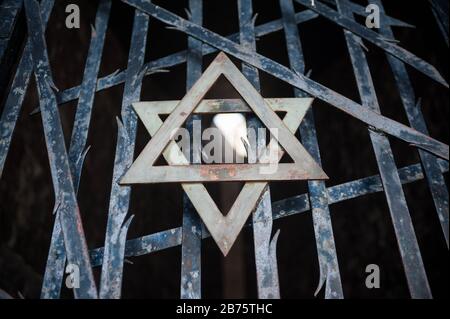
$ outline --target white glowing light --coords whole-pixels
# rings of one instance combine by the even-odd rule
[[[224,136],[227,147],[231,147],[235,151],[237,155],[243,157],[247,157],[247,151],[245,146],[242,140],[249,144],[247,136],[247,130],[246,119],[242,114],[238,113],[226,113],[222,114],[216,114],[213,119],[214,126],[218,128],[222,135]]]

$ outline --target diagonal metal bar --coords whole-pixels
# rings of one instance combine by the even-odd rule
[[[125,255],[128,257],[139,256],[152,253],[180,245],[181,243],[181,226],[156,233],[129,240],[126,243]],[[367,177],[327,188],[328,198],[328,204],[330,205],[353,199],[359,197],[384,191],[380,176],[377,175]],[[273,220],[282,218],[306,212],[310,210],[309,194],[302,194],[272,203]],[[424,178],[423,170],[421,164],[414,164],[399,169],[398,172],[402,184],[409,184]],[[98,266],[102,264],[104,247],[90,250],[91,259],[94,266]],[[445,173],[449,171],[449,166],[447,161],[439,160],[441,172]],[[207,238],[211,235],[205,228],[202,234],[202,238]],[[253,224],[248,223],[244,226],[249,227]]]
[[[186,193],[183,193],[183,214],[182,237],[182,252],[181,281],[180,294],[182,299],[201,299],[201,249],[202,223],[198,214]],[[187,72],[186,87],[188,91],[200,77],[202,73],[202,42],[192,37],[188,37],[187,64]],[[189,4],[190,20],[197,24],[202,25],[203,15],[203,0],[189,0]],[[201,121],[200,115],[194,115],[186,121],[186,126],[192,136],[194,121]],[[194,162],[198,162],[198,157],[201,150],[195,146],[195,150],[191,148],[191,155],[195,158]]]
[[[9,149],[15,124],[17,121],[24,98],[28,87],[29,81],[33,68],[33,64],[31,54],[31,43],[29,39],[24,48],[22,56],[18,64],[4,107],[0,120],[0,178],[1,178],[5,162]],[[43,0],[41,4],[41,13],[44,30],[45,29],[55,0]]]
[[[6,89],[9,81],[9,74],[12,66],[15,62],[15,57],[17,53],[21,48],[19,46],[19,33],[17,30],[21,28],[15,28],[23,2],[22,0],[5,0],[0,3],[0,96],[2,96]]]
[[[431,294],[420,251],[407,204],[388,138],[384,135],[378,132],[369,129],[369,133],[383,185],[401,256],[410,293],[413,298],[431,298]],[[363,107],[370,108],[376,112],[380,112],[377,96],[374,87],[368,63],[365,54],[361,45],[361,39],[346,29],[344,32],[355,76],[358,89]],[[339,12],[344,16],[353,19],[353,15],[348,5],[348,0],[336,0]]]
[[[146,63],[145,66],[147,70],[146,75],[148,75],[158,70],[175,66],[186,62],[187,51],[180,51],[180,52]],[[103,90],[124,82],[126,69],[125,71],[116,72],[99,79],[97,85],[97,91]],[[278,31],[282,29],[282,23],[280,18],[260,25],[255,27],[255,33],[256,37],[261,37],[274,32]],[[76,86],[62,91],[57,94],[58,104],[66,103],[74,99],[78,98],[80,90],[80,86]],[[305,10],[295,14],[295,20],[297,24],[303,23],[314,19],[319,15],[311,10]],[[202,54],[205,55],[216,52],[217,49],[208,45],[202,45]],[[411,26],[392,18],[385,22],[390,23],[395,26]],[[226,37],[234,42],[238,42],[240,34],[236,33]],[[37,112],[38,108],[34,111]]]
[[[92,110],[94,101],[96,80],[98,75],[111,6],[111,0],[100,0],[95,20],[95,27],[92,28],[90,44],[83,77],[82,88],[78,102],[69,150],[69,163],[75,190],[77,193],[81,174],[82,168],[87,149],[85,150]],[[41,298],[48,299],[59,298],[64,272],[64,268],[66,257],[64,246],[64,240],[60,224],[57,217],[54,225],[41,294]]]
[[[39,4],[36,0],[25,0],[25,4],[28,32],[31,38],[31,50],[42,114],[42,119],[55,193],[55,209],[61,225],[68,262],[79,268],[79,288],[73,290],[76,298],[97,298],[97,292],[90,262],[89,256],[74,188],[61,124],[55,96],[53,90],[55,86],[52,78],[43,30],[41,12]]]
[[[299,3],[313,10],[334,23],[346,29],[372,43],[387,52],[395,56],[437,82],[448,88],[448,84],[436,69],[436,68],[408,51],[391,42],[393,39],[383,38],[377,33],[340,14],[336,11],[316,0],[313,6],[310,0],[295,0]]]
[[[272,212],[270,190],[270,186],[267,185],[256,208],[252,216],[254,240],[255,262],[256,266],[258,297],[261,299],[280,299],[280,293],[276,258],[271,257],[275,254],[277,237],[274,237],[274,241],[273,250],[271,250],[272,218]],[[240,44],[252,51],[256,50],[255,30],[254,25],[256,16],[253,16],[252,0],[238,0],[238,4],[240,35]],[[250,65],[243,63],[242,68],[243,74],[256,89],[260,93],[260,82],[257,68]],[[251,116],[247,121],[248,127],[256,130],[265,127],[256,116]],[[266,138],[258,138],[256,149],[260,149],[266,146]]]
[[[414,28],[416,27],[412,25],[395,18],[385,15],[383,17],[383,23],[385,23],[393,27],[405,27]],[[367,17],[368,13],[366,11],[366,7],[363,6],[359,4],[349,1],[348,5],[350,10],[355,14],[360,16]],[[332,5],[336,5],[335,4],[334,0],[322,0],[322,2],[327,3]]]
[[[126,235],[132,217],[125,221],[128,211],[130,199],[131,187],[118,185],[119,180],[132,163],[137,129],[137,117],[132,108],[131,102],[139,101],[143,76],[145,72],[143,68],[149,20],[148,16],[137,10],[135,11],[130,50],[128,58],[128,65],[122,103],[121,116],[122,122],[118,119],[118,138],[116,148],[108,216],[105,244],[105,252],[101,275],[100,292],[100,298],[120,298],[121,292],[124,254]]]
[[[328,198],[326,186],[324,181],[308,181],[308,186],[312,211],[313,222],[318,256],[320,272],[319,283],[315,293],[316,295],[325,283],[325,298],[329,299],[344,298],[343,293],[334,238],[330,213],[328,205]],[[290,64],[292,70],[297,73],[304,74],[305,70],[305,66],[302,47],[298,30],[297,25],[293,23],[293,18],[295,13],[292,0],[281,0],[279,1],[284,23],[285,37]],[[307,113],[300,126],[299,131],[303,144],[307,150],[320,165],[321,161],[312,108]],[[296,97],[304,97],[308,95],[298,89],[294,89],[294,93]]]
[[[449,5],[448,1],[442,0],[430,0],[431,8],[434,15],[439,28],[446,42],[447,46],[449,45]]]
[[[448,247],[449,245],[449,199],[448,190],[443,176],[439,168],[438,158],[422,150],[418,150],[421,161],[423,165],[428,183],[433,199],[444,236]],[[416,103],[416,99],[413,87],[406,68],[402,61],[388,54],[387,58],[392,70],[408,120],[413,128],[423,133],[428,135],[428,130],[420,108],[420,104]],[[381,34],[394,38],[394,34],[389,26],[382,25],[380,29]],[[384,14],[384,9],[380,0],[372,1],[380,7],[380,14]]]
[[[243,47],[215,33],[182,18],[164,9],[144,0],[121,0],[127,3],[157,19],[165,23],[175,27],[180,31],[186,33],[195,37],[210,45],[214,46],[221,50],[276,77],[306,92],[313,96],[317,97],[373,127],[388,134],[395,136],[418,147],[425,149],[443,158],[448,160],[449,156],[449,146],[404,125],[376,113],[367,108],[362,108],[361,105],[333,91],[301,74],[297,74],[284,66],[253,51],[250,51]]]
[[[187,56],[187,51],[185,50],[151,61],[145,64],[146,71],[146,76],[158,70],[175,66],[186,62]],[[106,76],[99,79],[97,85],[97,91],[103,90],[124,82],[126,70],[114,73]],[[281,30],[282,28],[281,18],[255,27],[255,33],[258,38],[274,32]],[[60,104],[68,102],[79,97],[80,86],[76,86],[60,92],[57,96],[58,103]],[[317,17],[319,15],[311,10],[306,10],[296,14],[296,20],[297,24],[309,21]],[[202,54],[205,55],[217,52],[217,49],[208,45],[204,44],[202,46]],[[239,41],[239,34],[235,33],[226,37],[232,41],[237,42]],[[37,108],[34,112],[38,112]]]
[[[8,40],[12,32],[18,17],[19,12],[22,6],[23,2],[22,0],[4,0],[0,5],[0,61],[3,55],[4,51],[3,43],[4,44],[3,40]]]

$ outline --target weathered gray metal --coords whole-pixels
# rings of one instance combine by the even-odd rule
[[[304,114],[297,111],[288,112],[282,122],[274,112],[269,108],[256,91],[227,57],[223,54],[219,54],[184,98],[178,103],[163,124],[157,113],[165,106],[173,108],[175,102],[153,102],[157,107],[149,107],[149,103],[136,103],[135,108],[152,138],[122,179],[121,183],[136,183],[180,181],[181,172],[169,176],[170,170],[185,171],[189,174],[184,176],[191,182],[228,180],[235,176],[239,178],[241,173],[245,174],[243,180],[258,180],[264,177],[271,178],[277,178],[276,174],[285,172],[283,165],[288,165],[291,169],[286,172],[292,175],[292,169],[296,166],[305,171],[302,176],[289,176],[293,178],[305,179],[312,178],[326,178],[321,169],[315,164],[296,139],[285,131],[295,132]],[[173,130],[179,128],[190,114],[202,106],[201,102],[203,97],[221,74],[225,76],[241,95],[248,104],[247,110],[251,109],[263,122],[270,131],[277,129],[278,141],[291,156],[294,160],[294,164],[278,164],[278,168],[275,174],[259,175],[259,164],[198,165],[186,166],[189,162],[181,152],[179,148],[171,138]],[[218,211],[217,207],[202,184],[190,183],[182,186],[224,255],[227,254],[244,223],[255,206],[266,186],[266,183],[246,183],[229,213],[224,216]],[[217,112],[224,103],[213,102],[203,102],[203,112]],[[169,164],[174,166],[151,166],[162,152]],[[156,171],[165,170],[166,174],[161,178],[152,181],[151,170]],[[275,140],[272,140],[268,147],[274,147]],[[195,180],[195,171],[202,179]],[[249,166],[254,167],[254,171],[248,172]],[[275,103],[280,104],[281,100],[276,98]],[[282,158],[281,150],[277,157]],[[290,110],[285,105],[284,110]],[[228,111],[234,111],[228,106]],[[212,171],[219,173],[213,175]],[[240,109],[245,109],[241,104]]]
[[[308,186],[312,211],[313,224],[319,263],[319,279],[315,294],[316,296],[321,288],[325,285],[325,299],[339,299],[344,297],[343,292],[333,231],[330,211],[328,205],[328,198],[326,186],[324,181],[316,180],[314,181],[308,181]],[[289,59],[291,69],[295,72],[301,74],[305,74],[305,65],[301,43],[298,29],[293,22],[294,9],[292,0],[279,0],[280,6],[283,19],[285,38]],[[304,120],[300,126],[299,131],[303,144],[307,150],[320,165],[321,161],[319,148],[314,121],[313,111],[312,107],[305,116]],[[309,95],[294,87],[294,95],[301,98]]]
[[[381,131],[403,140],[414,146],[422,148],[447,160],[449,159],[449,149],[448,145],[438,141],[407,126],[383,116],[367,108],[364,108],[359,104],[316,82],[301,74],[297,73],[282,65],[270,59],[233,42],[211,31],[184,19],[162,8],[143,0],[121,0],[136,8],[184,33],[191,35],[208,44],[215,47],[288,83],[330,104],[369,125]]]
[[[361,37],[400,59],[437,82],[448,88],[448,84],[438,71],[433,66],[393,43],[393,40],[389,38],[384,38],[370,29],[357,23],[351,19],[349,19],[341,14],[318,1],[313,4],[310,0],[295,0],[299,3],[317,12],[322,16],[357,35]]]
[[[121,179],[120,184],[179,182],[196,182],[245,180],[252,181],[260,181],[290,179],[327,179],[326,175],[304,149],[298,141],[274,112],[228,58],[225,54],[220,53],[173,111],[142,151],[130,168]],[[224,75],[245,100],[255,114],[262,121],[292,159],[294,163],[278,164],[275,172],[269,174],[264,172],[263,168],[272,164],[227,164],[199,165],[153,166],[156,160],[171,140],[174,132],[179,129],[220,75]]]
[[[118,136],[115,157],[106,233],[105,242],[105,252],[101,277],[99,294],[101,298],[120,298],[121,293],[124,253],[126,236],[132,217],[127,218],[130,199],[131,187],[119,185],[119,180],[133,161],[135,138],[137,131],[137,117],[132,108],[132,103],[140,99],[142,80],[145,73],[144,64],[145,52],[149,20],[148,16],[136,9],[134,20],[125,84],[121,112],[121,119],[117,119],[118,127]]]
[[[429,187],[431,192],[440,224],[446,241],[447,247],[449,247],[449,196],[444,177],[440,171],[438,158],[427,152],[419,149],[419,155],[424,168]],[[414,90],[405,65],[402,61],[387,53],[386,56],[390,65],[394,76],[404,109],[411,127],[427,135],[429,135],[425,121],[421,111],[421,107],[420,103],[416,101]],[[386,25],[382,25],[380,29],[380,33],[388,37],[394,38],[394,35],[390,27]],[[384,9],[380,0],[373,0],[372,2],[379,6],[381,14],[384,16]],[[447,12],[447,20],[448,18],[448,10]]]
[[[276,246],[279,233],[278,231],[271,241],[272,229],[272,214],[270,190],[270,186],[268,184],[252,216],[253,222],[254,248],[255,253],[257,281],[258,297],[262,299],[273,298],[280,299],[280,293],[276,255]],[[248,48],[249,50],[256,51],[255,25],[257,16],[253,14],[252,0],[237,0],[238,5],[240,34],[240,44]],[[259,93],[261,90],[258,69],[243,62],[242,67],[242,71],[244,75]],[[257,117],[251,116],[247,122],[248,128],[256,130],[264,126]],[[266,139],[264,137],[258,139],[254,147],[257,151],[266,145]],[[259,157],[259,153],[255,156]]]
[[[26,93],[33,68],[33,64],[31,54],[31,44],[30,39],[27,39],[26,44],[19,62],[7,96],[0,120],[0,177],[2,176],[4,165],[11,141],[14,128],[17,121],[24,98]],[[40,5],[43,27],[45,28],[49,19],[53,6],[55,0],[43,0]],[[9,20],[5,19],[2,23],[2,30],[4,27],[5,32],[10,32],[9,28],[11,25]],[[5,40],[5,46],[7,45]]]
[[[128,240],[126,244],[125,253],[125,257],[141,256],[177,246],[181,244],[181,227],[177,227],[152,234]],[[375,175],[352,181],[340,184],[327,188],[328,198],[328,204],[331,205],[363,196],[384,191],[380,176]],[[303,194],[288,198],[272,203],[273,215],[274,220],[310,211],[311,207],[308,193]],[[398,172],[403,185],[415,182],[425,178],[421,164],[414,164],[399,169]],[[103,247],[90,250],[92,266],[97,266],[102,265]],[[440,171],[446,174],[449,170],[449,165],[447,161],[439,160]],[[202,235],[203,239],[212,236],[205,230]],[[251,227],[252,223],[247,223],[244,227]]]
[[[31,50],[39,97],[44,131],[55,193],[55,211],[61,225],[68,263],[75,265],[79,268],[79,288],[74,289],[74,296],[80,298],[97,298],[97,291],[92,271],[77,201],[61,124],[55,96],[53,92],[56,88],[52,78],[42,24],[41,9],[37,0],[25,0],[25,5],[28,29],[31,39]]]
[[[183,188],[195,204],[184,201],[183,226],[126,241],[127,230],[130,220],[124,223],[128,210],[130,188],[116,183],[132,162],[137,120],[130,103],[139,99],[142,77],[164,68],[187,62],[187,89],[201,76],[201,56],[221,50],[243,61],[243,73],[255,88],[259,90],[258,68],[294,86],[297,98],[309,95],[320,98],[368,124],[381,176],[373,176],[326,188],[322,181],[309,181],[309,192],[270,204],[270,194],[266,182],[249,182],[244,186],[242,198],[227,215],[238,219],[231,239],[243,226],[254,226],[258,297],[279,297],[275,248],[278,232],[270,242],[272,220],[312,210],[320,269],[319,288],[326,282],[325,298],[339,298],[343,297],[328,205],[376,192],[385,191],[394,225],[412,297],[431,297],[415,236],[401,189],[402,185],[426,177],[446,241],[448,246],[448,191],[442,174],[448,171],[448,146],[430,138],[406,69],[408,64],[444,85],[448,86],[435,68],[397,45],[390,26],[412,27],[406,22],[387,16],[380,0],[369,0],[381,8],[383,23],[379,34],[360,25],[353,20],[352,14],[365,15],[365,7],[345,0],[339,0],[335,10],[316,0],[314,6],[307,0],[295,0],[311,9],[295,13],[291,0],[280,0],[282,18],[255,27],[251,0],[238,0],[240,32],[224,38],[202,27],[202,0],[190,0],[189,22],[144,0],[124,0],[136,8],[128,69],[97,79],[97,75],[111,0],[101,0],[96,19],[95,34],[92,38],[82,85],[55,93],[44,40],[44,31],[54,0],[42,0],[40,7],[35,0],[25,0],[28,27],[32,28],[7,96],[0,121],[0,176],[33,67],[33,61],[43,61],[34,65],[55,193],[56,219],[42,293],[42,298],[58,298],[67,253],[69,263],[80,265],[81,289],[75,290],[75,297],[96,298],[97,294],[75,197],[86,148],[86,139],[94,93],[124,82],[125,89],[122,107],[122,121],[118,121],[119,131],[105,247],[89,251],[93,267],[103,264],[100,289],[100,298],[120,298],[124,256],[139,256],[182,244],[181,298],[201,298],[201,240],[212,235],[207,229],[217,227],[211,220],[206,228],[198,219],[193,207],[205,218],[207,209],[222,215],[200,183],[183,183]],[[360,105],[311,80],[306,76],[297,24],[314,19],[319,15],[344,28],[362,100]],[[386,51],[411,128],[379,115],[379,109],[359,36]],[[145,42],[149,20],[146,13],[188,34],[188,49],[144,64]],[[272,109],[285,108],[288,112],[283,122],[291,133],[300,125],[299,119],[305,117],[300,127],[300,133],[306,149],[319,164],[320,158],[312,113],[298,103],[296,114],[292,105],[296,100],[265,100]],[[255,38],[284,29],[291,70],[255,52]],[[419,148],[421,163],[397,169],[386,138],[382,132],[398,137]],[[56,104],[79,99],[69,154],[65,150]],[[13,27],[21,4],[19,0],[6,0],[0,7],[0,35],[0,59]],[[198,104],[196,115],[214,112],[250,112],[250,108],[238,100],[205,101]],[[448,2],[433,0],[430,6],[448,45]],[[150,134],[155,135],[162,122],[157,115],[173,111],[178,101],[151,104],[154,125],[147,125]],[[188,162],[179,149],[170,164]],[[143,114],[148,108],[138,103],[136,109]],[[246,223],[247,218],[256,206],[252,223]],[[212,233],[216,240],[221,236],[215,229]],[[324,0],[333,6],[335,0]],[[166,149],[165,158],[172,158]],[[206,197],[207,203],[200,202]]]
[[[91,42],[87,57],[80,96],[77,107],[69,150],[69,163],[74,184],[74,188],[77,193],[81,175],[81,173],[85,157],[90,147],[86,148],[86,144],[94,100],[96,80],[98,75],[111,6],[111,0],[101,0],[97,12],[95,24],[91,31]],[[60,223],[58,218],[56,218],[53,230],[51,241],[41,293],[41,298],[48,299],[58,298],[60,293],[62,279],[64,274],[64,269],[66,258],[64,246],[64,240]]]
[[[201,248],[202,230],[203,226],[199,216],[187,195],[183,194],[182,250],[181,255],[181,273],[180,296],[183,299],[201,299]],[[186,62],[186,89],[189,90],[200,77],[202,72],[202,42],[192,37],[188,37],[188,46]],[[203,17],[203,0],[189,0],[189,19],[196,24],[202,25]],[[194,120],[200,120],[200,117],[194,115],[187,120],[186,127],[192,136],[193,129],[192,124]],[[200,152],[199,148],[193,148],[190,156],[194,157],[198,157]]]
[[[410,292],[413,298],[431,298],[431,294],[420,251],[415,234],[405,197],[397,170],[393,154],[388,138],[384,135],[369,128],[369,134],[377,161],[378,166],[391,216],[401,255]],[[378,101],[367,60],[359,37],[346,30],[344,30],[346,40],[355,76],[358,89],[363,107],[370,108],[376,112],[380,112]],[[348,5],[347,0],[336,0],[339,12],[346,18],[353,19],[352,13]]]

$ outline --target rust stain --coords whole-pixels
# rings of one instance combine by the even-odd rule
[[[237,168],[239,168],[235,165],[229,164],[227,165],[217,165],[217,168],[211,168],[206,167],[200,168],[200,174],[202,177],[206,177],[210,180],[212,181],[216,181],[222,179],[226,177],[235,177],[237,174]]]

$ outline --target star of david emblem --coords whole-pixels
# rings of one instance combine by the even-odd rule
[[[255,209],[268,181],[277,180],[319,180],[328,178],[321,168],[308,153],[294,135],[312,102],[312,98],[263,99],[252,85],[224,53],[220,53],[181,101],[139,102],[132,105],[152,138],[119,182],[123,184],[134,184],[179,182],[225,257],[228,253],[249,216]],[[172,137],[173,131],[181,127],[192,113],[202,114],[227,112],[240,113],[253,112],[269,130],[272,135],[266,148],[271,149],[278,143],[282,146],[277,153],[277,169],[270,174],[262,173],[265,163],[245,164],[206,164],[190,165],[188,160]],[[203,184],[205,182],[226,182],[228,181],[245,181],[244,186],[227,214],[223,215]],[[204,100],[203,98],[220,75],[224,76],[238,92],[244,100]],[[292,159],[294,163],[278,163],[286,151]],[[155,162],[161,153],[169,165],[155,166]],[[286,112],[282,121],[275,112]],[[163,123],[160,115],[169,115]]]

